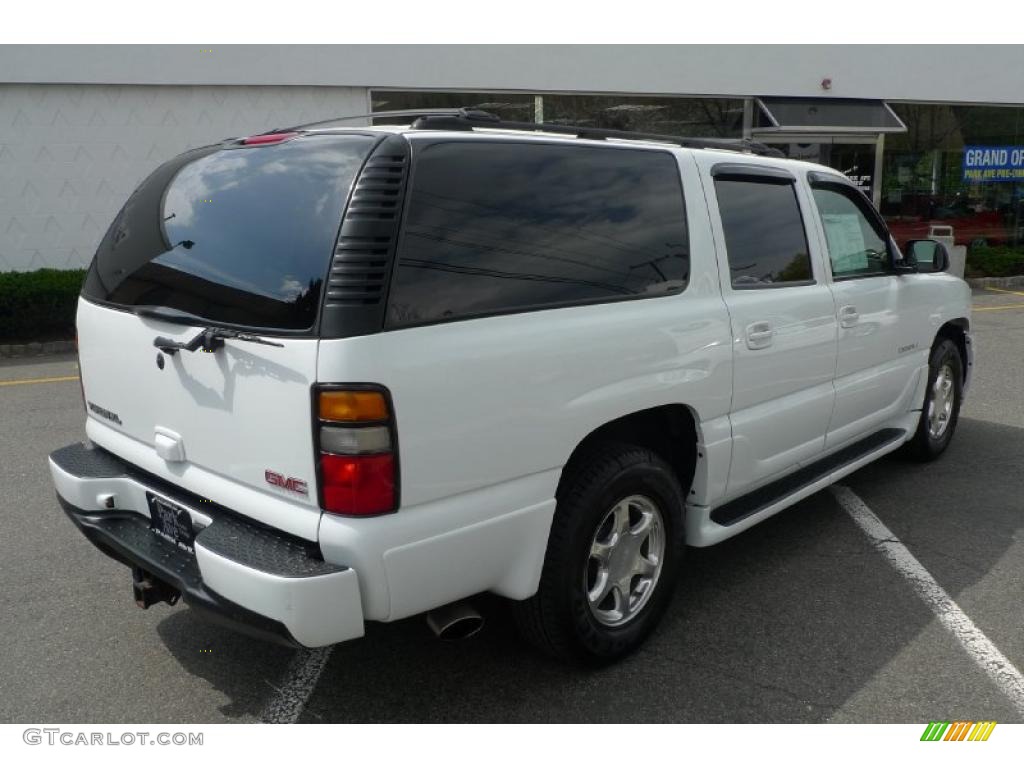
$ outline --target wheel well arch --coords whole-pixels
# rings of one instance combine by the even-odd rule
[[[954,342],[957,346],[960,354],[964,377],[967,376],[968,355],[966,335],[970,328],[969,319],[961,317],[946,321],[938,330],[932,348],[942,339],[948,339]]]
[[[667,404],[638,411],[619,417],[596,428],[589,433],[577,444],[563,468],[555,498],[560,497],[565,480],[580,461],[585,461],[586,456],[593,447],[601,442],[614,441],[637,445],[650,449],[668,463],[675,473],[685,496],[689,493],[697,466],[699,435],[699,420],[695,411],[683,404]]]

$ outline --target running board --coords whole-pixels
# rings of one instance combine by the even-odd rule
[[[755,490],[714,509],[709,516],[712,521],[723,526],[733,525],[776,504],[785,498],[821,481],[845,466],[852,465],[883,448],[903,443],[906,437],[906,430],[890,428],[881,430],[826,457],[797,470],[791,474]]]

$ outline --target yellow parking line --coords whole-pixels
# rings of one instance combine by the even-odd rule
[[[1006,293],[1020,296],[1024,296],[1024,291],[1018,291],[1006,289],[997,288],[993,287],[986,287],[985,290],[990,291],[1002,293]]]
[[[20,385],[38,384],[73,381],[77,381],[80,377],[76,376],[67,376],[29,379],[11,380],[4,381],[0,380],[0,387]]]
[[[980,312],[1001,310],[1014,309],[1020,310],[1024,308],[1024,302],[1019,303],[1019,304],[1003,305],[979,307],[973,307],[972,312]]]

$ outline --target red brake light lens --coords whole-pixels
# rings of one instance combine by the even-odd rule
[[[276,133],[256,135],[245,138],[240,143],[248,146],[255,145],[262,145],[279,143],[292,138],[299,134],[295,132],[285,132],[283,133]]]
[[[388,512],[394,510],[395,492],[394,481],[395,471],[393,454],[344,456],[323,453],[321,459],[323,504],[326,510],[331,512],[355,515],[367,515]]]
[[[327,512],[346,515],[373,515],[396,511],[399,498],[395,429],[393,413],[385,389],[374,385],[327,385],[314,389],[313,405],[317,418],[314,428],[314,439],[320,462],[320,507]]]

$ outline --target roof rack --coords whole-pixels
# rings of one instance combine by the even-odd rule
[[[574,136],[581,139],[602,140],[617,139],[621,140],[657,142],[695,149],[715,149],[778,157],[784,156],[782,152],[765,144],[747,139],[726,139],[696,138],[551,123],[539,123],[504,120],[495,114],[477,109],[453,108],[449,109],[423,109],[390,111],[335,118],[271,131],[275,132],[302,130],[348,120],[399,117],[412,117],[411,128],[429,130],[471,130],[478,128],[550,133]]]
[[[444,116],[455,115],[477,111],[463,108],[434,108],[430,109],[418,109],[383,111],[366,114],[342,116],[298,125],[285,128],[276,128],[266,133],[272,133],[305,130],[334,123],[362,119],[371,119],[393,117],[404,117],[415,118],[427,116]]]

